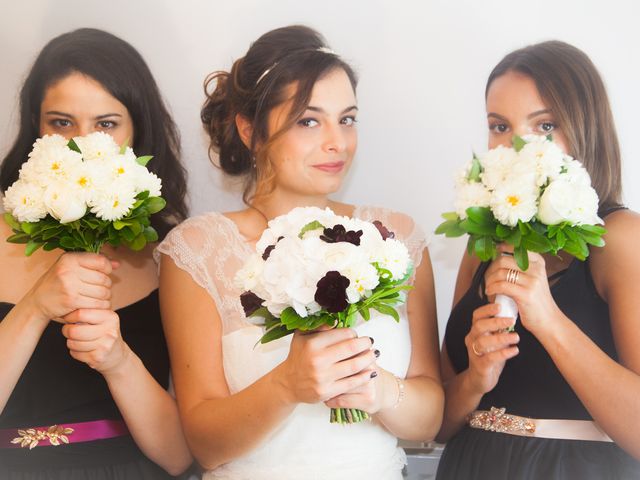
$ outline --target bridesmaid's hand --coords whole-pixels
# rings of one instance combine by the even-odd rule
[[[529,252],[529,267],[525,272],[519,269],[513,256],[509,255],[501,256],[492,262],[485,275],[486,293],[490,297],[498,294],[509,295],[517,304],[522,325],[534,334],[541,328],[547,327],[552,320],[562,314],[551,294],[544,259],[540,254]],[[499,252],[513,253],[513,246],[502,244],[498,248]],[[517,271],[516,283],[507,281],[509,270]]]
[[[372,367],[376,358],[370,337],[357,337],[354,330],[345,328],[294,333],[288,357],[273,371],[278,385],[284,387],[284,396],[290,403],[316,403],[324,401],[371,382]]]
[[[27,302],[33,306],[43,320],[47,322],[52,319],[58,320],[65,315],[79,308],[110,309],[111,287],[111,280],[109,275],[118,264],[108,260],[105,256],[91,253],[64,253],[58,259],[38,280],[22,301]]]
[[[66,323],[62,329],[62,333],[67,339],[67,346],[73,358],[86,364],[104,375],[116,372],[125,362],[130,352],[129,348],[122,338],[120,332],[119,317],[114,311],[103,309],[78,309],[62,318]]]
[[[507,360],[517,355],[519,351],[516,345],[519,341],[518,333],[504,331],[513,325],[515,320],[512,318],[498,317],[501,307],[493,302],[476,309],[473,314],[471,328],[465,339],[469,359],[468,378],[474,391],[482,395],[492,390],[497,383]]]

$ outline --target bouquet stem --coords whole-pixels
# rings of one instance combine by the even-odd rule
[[[366,420],[370,418],[368,414],[361,410],[356,409],[340,408],[332,408],[330,415],[330,423],[348,424],[357,423]]]
[[[518,310],[516,302],[510,297],[506,295],[501,294],[497,294],[495,299],[495,303],[501,306],[500,312],[497,314],[501,317],[505,317],[517,319],[518,315]],[[515,325],[508,329],[509,332],[514,331]]]

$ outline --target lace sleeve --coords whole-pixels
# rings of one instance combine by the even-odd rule
[[[188,273],[196,283],[207,291],[218,304],[219,302],[219,294],[214,283],[210,277],[207,266],[209,258],[215,250],[212,236],[209,232],[211,228],[209,219],[205,215],[191,218],[171,230],[154,252],[154,257],[160,269],[160,254],[164,254],[170,257],[178,267]]]
[[[174,228],[154,251],[154,257],[158,263],[161,254],[168,255],[178,267],[188,273],[196,283],[207,291],[215,303],[223,325],[223,330],[225,334],[246,326],[247,322],[239,299],[241,293],[234,281],[236,272],[241,268],[251,251],[233,222],[220,213],[211,212],[207,214],[191,218]]]
[[[358,207],[354,213],[354,215],[368,221],[380,220],[387,228],[395,233],[397,239],[405,243],[409,251],[414,267],[415,272],[422,261],[423,250],[427,247],[428,243],[427,238],[422,228],[409,215],[384,208],[378,207]],[[413,278],[409,281],[413,284]]]

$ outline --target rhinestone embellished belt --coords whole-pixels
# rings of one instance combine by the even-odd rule
[[[491,407],[490,411],[477,410],[470,414],[468,418],[468,423],[470,427],[487,431],[523,436],[575,440],[599,441],[612,442],[611,438],[593,421],[579,420],[533,419],[505,413],[507,409]]]

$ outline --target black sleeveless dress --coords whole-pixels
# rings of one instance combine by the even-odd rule
[[[437,478],[443,480],[466,479],[493,480],[538,479],[542,480],[627,479],[640,479],[640,463],[611,442],[532,438],[475,429],[466,426],[446,444],[438,469]],[[507,362],[495,388],[482,397],[478,410],[506,407],[507,413],[532,418],[588,420],[592,418],[537,339],[517,321],[515,330],[520,337],[519,354]],[[601,349],[617,362],[617,354],[612,334],[607,303],[598,295],[590,273],[589,261],[582,262],[574,259],[551,286],[551,293],[559,308]],[[448,354],[454,369],[458,374],[468,368],[468,354],[463,340],[470,329],[473,310],[489,302],[483,292],[484,273],[489,266],[488,262],[481,265],[475,274],[470,288],[451,312],[444,339]]]
[[[0,429],[58,424],[122,418],[101,374],[71,357],[59,323],[50,321],[0,417]],[[109,479],[128,480],[167,479],[172,477],[146,457],[137,446],[130,435],[107,439],[56,446],[45,446],[33,448],[0,448],[0,480],[105,480]],[[155,290],[146,297],[118,311],[122,337],[138,356],[159,384],[167,389],[169,376],[168,354],[160,319],[158,291]],[[0,302],[0,318],[4,318],[14,305]]]

